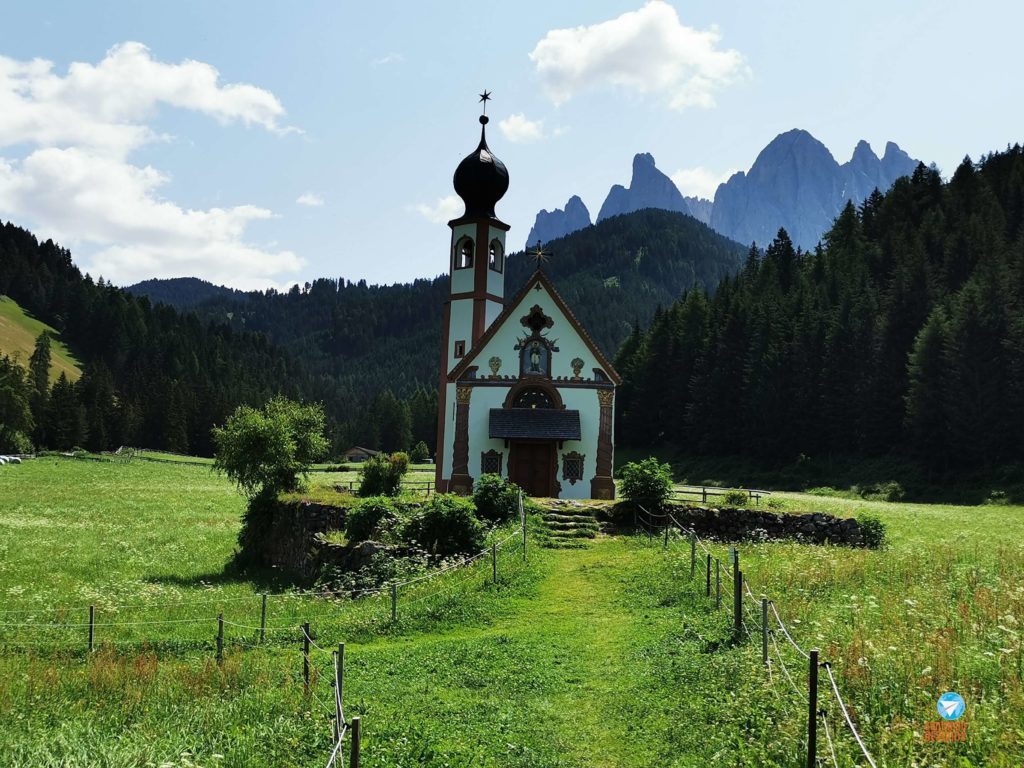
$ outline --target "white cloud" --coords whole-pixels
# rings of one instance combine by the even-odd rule
[[[716,27],[701,31],[681,24],[675,8],[661,0],[652,0],[639,9],[595,25],[549,31],[529,55],[549,97],[557,105],[566,102],[579,92],[595,86],[608,85],[665,98],[672,109],[714,106],[714,92],[746,76],[748,70],[739,51],[718,48],[721,37]]]
[[[712,200],[719,185],[724,182],[735,173],[737,169],[732,169],[719,174],[700,166],[688,169],[681,169],[677,171],[670,177],[683,195],[688,196],[694,196]]]
[[[438,199],[434,205],[420,203],[410,207],[431,223],[444,224],[462,214],[464,207],[462,200],[456,195],[449,195]]]
[[[94,246],[89,271],[126,284],[148,278],[197,275],[215,282],[246,288],[263,287],[277,282],[276,275],[300,270],[304,262],[289,250],[268,250],[243,242],[246,227],[250,222],[273,217],[271,211],[250,205],[202,210],[185,209],[159,198],[158,191],[168,178],[150,166],[139,167],[77,148],[48,148],[35,151],[21,162],[0,161],[0,208],[16,218],[27,217],[41,223],[48,235],[67,243],[88,243]]]
[[[543,120],[532,121],[526,118],[524,114],[518,113],[509,116],[498,123],[500,129],[505,138],[514,143],[524,143],[536,141],[545,137],[543,125]]]
[[[324,205],[324,199],[319,195],[312,192],[307,192],[297,197],[296,202],[297,204],[310,207],[320,207]]]
[[[129,42],[112,47],[98,64],[73,62],[64,76],[55,72],[53,62],[38,60],[24,62],[0,56],[0,151],[7,150],[8,157],[0,156],[0,213],[87,253],[85,266],[93,273],[123,284],[150,277],[197,276],[243,288],[280,284],[279,275],[296,272],[304,262],[290,251],[248,243],[244,236],[249,222],[273,217],[269,210],[248,204],[204,210],[188,209],[159,196],[169,176],[150,166],[141,167],[128,161],[129,153],[147,143],[165,138],[149,125],[159,105],[199,112],[223,124],[243,123],[281,134],[297,130],[283,125],[284,109],[273,93],[252,85],[220,83],[216,68],[190,59],[176,65],[155,61],[144,44]]]
[[[396,52],[391,52],[381,57],[371,60],[371,65],[375,67],[381,66],[394,63],[402,63],[405,61],[405,57],[401,54]]]

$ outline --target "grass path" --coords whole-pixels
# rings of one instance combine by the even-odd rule
[[[589,549],[546,551],[535,567],[541,573],[529,594],[510,598],[512,605],[494,623],[428,635],[393,638],[351,647],[353,695],[368,702],[367,729],[371,740],[365,751],[372,765],[535,766],[661,767],[704,764],[700,743],[680,744],[677,731],[686,720],[683,691],[677,689],[681,670],[670,667],[673,654],[700,655],[694,647],[680,648],[684,623],[679,609],[691,610],[700,622],[718,622],[701,600],[682,604],[650,590],[651,581],[665,580],[667,560],[659,548],[620,538],[598,537]],[[420,744],[422,750],[394,755],[387,750],[404,741]],[[719,684],[724,681],[716,672],[704,671]]]

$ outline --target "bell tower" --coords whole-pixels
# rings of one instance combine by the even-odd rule
[[[450,280],[448,354],[444,367],[446,372],[452,369],[471,349],[503,309],[505,273],[505,239],[509,226],[496,217],[495,206],[508,189],[509,178],[506,166],[489,150],[485,134],[488,117],[484,114],[480,116],[481,136],[478,148],[460,162],[453,179],[455,191],[465,203],[465,213],[447,224],[452,230],[449,258]],[[481,96],[485,111],[490,95],[486,90]]]
[[[454,188],[466,207],[461,216],[448,222],[451,232],[449,255],[450,295],[445,305],[443,317],[436,475],[440,491],[443,477],[451,477],[451,467],[444,466],[450,459],[454,427],[451,410],[455,402],[455,384],[448,382],[447,374],[470,352],[503,309],[506,265],[506,234],[510,227],[496,217],[495,206],[508,190],[509,176],[506,167],[489,149],[486,139],[486,104],[491,94],[485,90],[480,96],[484,111],[479,119],[481,130],[479,146],[459,163],[453,177]]]

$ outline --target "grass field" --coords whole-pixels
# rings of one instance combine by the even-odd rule
[[[798,766],[806,708],[777,672],[767,681],[756,644],[730,644],[728,611],[717,612],[703,594],[703,578],[689,582],[689,546],[674,538],[667,553],[656,539],[605,536],[583,550],[531,550],[528,565],[514,548],[501,556],[498,585],[490,584],[489,561],[401,595],[398,622],[392,626],[386,598],[341,603],[297,595],[270,598],[268,625],[287,628],[308,619],[321,646],[347,641],[345,696],[348,714],[363,717],[365,766]],[[315,766],[324,764],[330,747],[330,714],[317,698],[303,698],[295,631],[272,629],[269,647],[254,647],[259,591],[287,592],[285,584],[256,584],[224,575],[244,504],[228,483],[202,466],[153,462],[103,463],[46,458],[0,471],[0,651],[0,764],[24,766]],[[786,508],[852,514],[870,508],[889,524],[891,546],[876,552],[776,543],[741,546],[741,562],[755,592],[764,589],[776,600],[797,641],[835,663],[845,698],[880,766],[1021,766],[1024,756],[1020,619],[1024,617],[1024,508],[890,504],[782,493]],[[924,744],[921,734],[944,690],[957,690],[968,700],[967,744]],[[87,604],[99,605],[98,652],[88,658],[83,628],[29,631],[12,623],[83,620]],[[224,670],[211,661],[217,611],[230,621]],[[837,732],[839,765],[862,765],[847,733]],[[783,644],[784,659],[798,686],[807,678],[801,660]],[[321,678],[313,691],[327,702],[331,691]],[[45,609],[56,604],[80,607],[54,615]],[[315,669],[322,670],[328,658],[317,650]]]
[[[23,365],[27,365],[34,350],[36,339],[44,331],[50,331],[54,336],[51,346],[51,361],[50,378],[52,384],[63,372],[71,381],[76,381],[81,375],[80,367],[63,343],[58,340],[59,334],[51,327],[25,313],[17,303],[5,296],[0,296],[0,353],[19,358]]]

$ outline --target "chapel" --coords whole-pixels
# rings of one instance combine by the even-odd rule
[[[478,147],[460,162],[454,173],[454,188],[466,207],[463,215],[448,222],[452,236],[449,256],[450,294],[443,313],[436,475],[437,490],[468,494],[481,474],[496,473],[513,481],[533,497],[613,499],[616,491],[613,480],[615,387],[621,382],[619,376],[567,306],[537,260],[538,267],[512,297],[506,298],[505,245],[509,226],[496,217],[495,206],[509,188],[507,167],[489,150],[485,134],[488,117],[480,116],[481,135]]]

